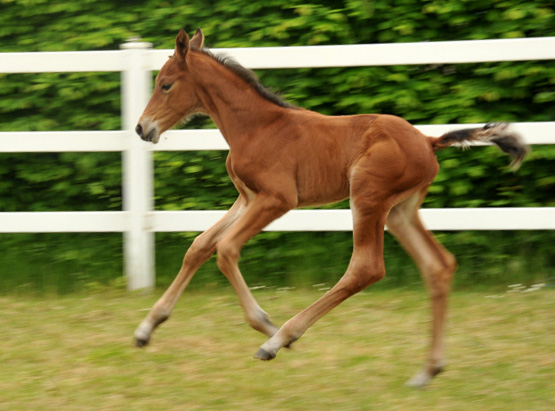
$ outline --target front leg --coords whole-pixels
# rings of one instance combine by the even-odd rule
[[[180,270],[174,281],[163,295],[156,303],[148,315],[139,325],[134,334],[137,346],[140,347],[147,345],[154,330],[161,324],[168,319],[176,303],[193,276],[203,263],[207,261],[215,252],[217,242],[221,237],[229,228],[245,211],[244,199],[240,196],[227,213],[214,225],[203,233],[196,237],[185,256]]]
[[[240,251],[245,242],[251,238],[274,220],[284,214],[292,208],[288,203],[274,197],[262,194],[258,194],[249,204],[246,211],[226,233],[217,245],[217,265],[230,282],[239,299],[240,304],[251,327],[271,337],[279,330],[269,319],[266,313],[262,310],[250,291],[238,267]]]

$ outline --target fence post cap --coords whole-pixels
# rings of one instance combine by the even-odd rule
[[[142,39],[138,36],[134,36],[127,39],[126,43],[121,44],[120,47],[122,49],[147,49],[152,48],[153,44],[149,42],[145,42],[140,40]]]

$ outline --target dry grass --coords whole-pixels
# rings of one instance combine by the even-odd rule
[[[424,391],[405,388],[403,384],[420,365],[427,342],[428,315],[426,298],[422,292],[395,291],[363,293],[350,299],[311,328],[292,350],[282,350],[273,362],[263,363],[251,358],[265,338],[245,325],[234,295],[228,290],[206,293],[188,293],[179,304],[171,320],[160,328],[149,347],[143,350],[132,347],[132,331],[156,298],[152,295],[106,293],[91,296],[58,298],[0,297],[0,329],[3,339],[0,355],[0,409],[83,410],[203,410],[207,409],[254,410],[464,410],[555,410],[553,383],[555,379],[555,291],[543,289],[535,292],[507,294],[502,298],[487,298],[485,293],[457,293],[453,296],[448,341],[450,367]],[[317,298],[317,291],[255,291],[260,303],[280,323]]]

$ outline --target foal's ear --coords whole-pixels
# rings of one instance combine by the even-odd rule
[[[204,42],[204,34],[203,34],[201,29],[197,27],[197,29],[190,41],[190,44],[191,48],[198,50],[202,50]]]
[[[189,49],[189,37],[186,32],[181,28],[176,38],[174,55],[176,59],[179,64],[183,64],[185,61],[185,57]]]

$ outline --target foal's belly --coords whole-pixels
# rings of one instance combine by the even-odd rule
[[[298,195],[298,207],[322,205],[341,201],[349,197],[349,184],[347,178],[337,175],[327,175],[324,173],[319,174],[313,172],[309,174],[311,175],[297,181]]]

